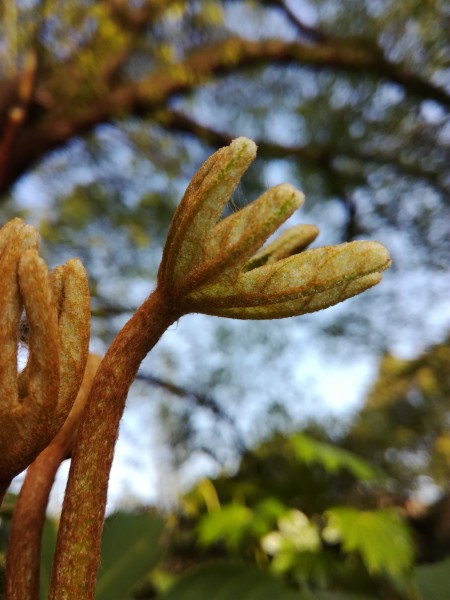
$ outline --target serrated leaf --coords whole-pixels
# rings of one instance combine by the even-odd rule
[[[296,458],[307,464],[316,463],[321,464],[329,473],[335,473],[344,469],[348,471],[358,479],[364,481],[368,481],[380,478],[381,474],[378,470],[369,463],[351,452],[324,442],[318,441],[304,434],[296,434],[290,438],[290,444],[294,451]]]
[[[222,600],[314,600],[314,596],[287,588],[282,581],[266,573],[248,565],[225,562],[218,562],[205,565],[191,571],[182,576],[166,595],[162,596],[162,600]]]
[[[123,513],[117,513],[108,518],[105,523],[102,540],[101,562],[97,582],[95,600],[110,600],[114,598],[127,599],[127,594],[132,588],[160,559],[163,553],[163,549],[159,542],[164,526],[164,522],[161,517],[153,514],[144,514],[140,515]]]
[[[329,525],[333,530],[339,533],[343,550],[347,552],[358,552],[370,574],[375,574],[383,572],[393,577],[403,576],[411,569],[414,557],[414,548],[412,536],[407,525],[394,509],[383,509],[371,511],[362,511],[349,507],[332,508],[326,512]]]

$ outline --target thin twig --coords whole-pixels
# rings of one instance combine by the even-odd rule
[[[232,417],[228,415],[214,398],[208,395],[202,394],[178,385],[172,383],[150,374],[146,374],[139,372],[136,377],[136,380],[140,380],[161,388],[178,397],[187,399],[195,403],[195,405],[210,411],[218,418],[225,422],[232,428],[236,444],[240,453],[245,453],[247,449],[246,445]]]

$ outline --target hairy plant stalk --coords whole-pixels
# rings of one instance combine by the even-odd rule
[[[116,337],[104,358],[95,377],[76,440],[59,529],[49,599],[54,600],[88,600],[94,598],[109,475],[120,422],[129,388],[142,361],[169,326],[181,316],[160,291],[156,290],[139,309]]]
[[[65,451],[64,445],[51,444],[29,467],[14,510],[9,539],[6,567],[6,583],[5,596],[7,600],[34,600],[39,597],[40,555],[41,541],[48,499],[56,473],[64,457]]]
[[[81,387],[73,407],[61,430],[49,445],[29,467],[16,504],[14,509],[9,538],[6,565],[6,600],[34,600],[39,597],[41,541],[49,495],[58,469],[62,461],[70,455],[77,429],[91,386],[92,381],[101,358],[92,354],[89,355],[85,373]]]

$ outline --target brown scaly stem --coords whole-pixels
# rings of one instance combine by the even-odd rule
[[[7,600],[33,600],[39,596],[40,552],[42,531],[44,525],[47,502],[56,472],[64,456],[63,451],[65,447],[61,445],[47,448],[32,464],[29,468],[14,509],[10,533],[7,556],[6,583],[5,596]]]
[[[95,378],[79,430],[73,456],[60,524],[49,598],[53,600],[89,600],[94,598],[109,475],[120,422],[129,388],[142,361],[169,326],[181,316],[157,289],[139,309],[114,340],[103,360]]]
[[[6,563],[6,600],[34,600],[39,597],[40,577],[40,558],[42,534],[49,495],[58,469],[62,461],[70,455],[78,426],[90,389],[93,378],[101,359],[96,355],[89,355],[82,384],[72,409],[63,426],[51,443],[36,459],[29,467],[15,506],[10,530]]]

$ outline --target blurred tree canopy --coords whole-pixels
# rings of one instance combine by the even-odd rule
[[[401,360],[388,354],[382,360],[378,379],[371,391],[362,410],[353,423],[345,441],[353,450],[377,463],[382,468],[389,468],[398,482],[398,490],[406,494],[420,485],[421,478],[427,477],[446,492],[450,491],[448,477],[450,466],[449,400],[450,396],[450,347],[449,340],[432,348],[426,353],[413,360]]]
[[[93,341],[101,351],[151,288],[168,222],[190,176],[210,152],[239,134],[253,137],[259,146],[259,158],[236,193],[232,204],[243,205],[269,186],[287,180],[304,190],[308,202],[295,219],[314,222],[322,229],[321,244],[363,237],[382,241],[393,254],[394,266],[377,289],[325,313],[277,324],[232,324],[193,317],[180,324],[175,343],[163,340],[160,350],[146,363],[136,388],[145,397],[151,382],[153,401],[172,449],[171,466],[182,464],[195,449],[224,465],[246,445],[281,423],[288,428],[317,393],[309,381],[297,382],[297,371],[304,369],[313,344],[326,356],[342,358],[342,369],[361,353],[391,351],[381,370],[388,390],[376,395],[356,421],[347,440],[364,456],[392,429],[392,447],[374,461],[382,467],[398,463],[401,472],[406,453],[420,455],[442,484],[448,454],[446,431],[427,432],[439,417],[439,407],[426,423],[417,407],[429,407],[425,367],[404,367],[394,353],[404,350],[411,357],[447,336],[450,322],[448,263],[450,247],[450,41],[450,12],[447,0],[388,2],[384,0],[194,0],[98,0],[3,0],[0,9],[0,220],[21,215],[40,228],[47,260],[53,265],[77,254],[89,271],[93,305]],[[259,421],[248,412],[250,435],[240,432],[244,406],[258,403]],[[395,391],[415,385],[410,401],[394,402]],[[399,414],[416,420],[406,435]],[[429,448],[441,448],[430,464]],[[345,393],[351,394],[352,382],[347,380]],[[300,407],[292,418],[291,405]]]

